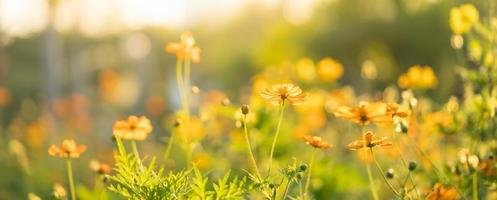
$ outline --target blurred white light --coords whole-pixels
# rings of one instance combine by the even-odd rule
[[[314,11],[314,6],[316,2],[315,0],[290,0],[285,3],[283,10],[283,15],[286,20],[290,23],[296,25],[301,25],[305,23],[311,18]]]
[[[5,32],[9,35],[24,36],[31,33],[41,31],[46,26],[47,22],[47,5],[46,0],[0,0],[0,29]]]
[[[149,54],[151,49],[151,42],[149,38],[146,35],[142,33],[134,33],[127,37],[124,42],[124,49],[127,55],[128,54],[131,58],[135,59],[139,59],[143,58]]]

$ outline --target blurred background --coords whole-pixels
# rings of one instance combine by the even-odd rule
[[[12,139],[17,139],[34,151],[26,152],[33,167],[43,163],[48,167],[34,167],[28,172],[41,177],[31,180],[23,180],[13,176],[22,174],[15,158],[3,149],[0,153],[1,165],[0,196],[14,199],[33,190],[46,195],[53,180],[64,180],[63,169],[57,159],[47,159],[46,149],[50,143],[59,143],[64,138],[88,138],[82,142],[91,147],[90,153],[99,159],[112,161],[111,131],[113,122],[130,114],[145,114],[157,125],[180,107],[175,81],[175,56],[164,53],[164,44],[178,40],[181,32],[192,31],[198,45],[202,49],[201,62],[193,66],[192,81],[201,91],[220,90],[235,104],[239,104],[243,95],[248,92],[254,75],[268,67],[294,63],[304,57],[317,61],[325,57],[332,57],[344,65],[344,75],[339,84],[352,86],[357,93],[383,90],[388,86],[396,84],[398,76],[414,64],[429,65],[434,69],[439,81],[436,89],[427,92],[437,102],[447,101],[450,94],[462,94],[454,68],[455,55],[450,46],[449,9],[460,2],[449,0],[375,0],[361,1],[339,0],[105,0],[0,0],[0,127],[3,147]],[[361,78],[361,69],[366,65],[373,65],[377,73],[370,79]],[[158,137],[165,128],[155,126]],[[83,181],[89,173],[81,172],[79,179]],[[88,167],[84,165],[77,167],[82,171]]]

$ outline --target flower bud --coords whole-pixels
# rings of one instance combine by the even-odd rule
[[[308,166],[305,164],[301,164],[299,167],[300,171],[303,172],[307,170]]]
[[[242,113],[243,115],[247,115],[249,112],[249,106],[247,104],[243,104],[241,108]]]
[[[408,170],[410,171],[414,171],[417,167],[417,163],[414,161],[410,161],[408,164]]]
[[[386,177],[390,179],[393,179],[394,177],[394,170],[391,168],[389,168],[386,173]]]

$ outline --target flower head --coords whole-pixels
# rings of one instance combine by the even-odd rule
[[[318,63],[317,70],[318,75],[320,80],[324,82],[333,82],[335,81],[343,75],[343,68],[342,64],[333,59],[329,58],[324,58]]]
[[[376,146],[383,147],[387,146],[391,146],[393,144],[392,143],[388,141],[387,142],[388,138],[384,137],[380,139],[376,138],[376,137],[371,131],[367,131],[364,137],[364,139],[358,140],[355,141],[347,145],[347,148],[351,150],[358,150],[364,148],[372,148]]]
[[[457,7],[455,7],[450,10],[450,16],[449,23],[450,27],[454,33],[458,34],[462,34],[468,32],[477,21],[478,23],[479,17],[479,13],[475,6],[471,4],[464,4]]]
[[[436,86],[438,81],[433,69],[428,66],[426,66],[414,65],[408,69],[407,73],[401,75],[398,80],[398,85],[402,88],[419,88],[417,89],[433,88]]]
[[[391,121],[391,117],[387,115],[387,111],[386,106],[384,103],[375,102],[375,103],[364,102],[360,102],[358,107],[354,107],[342,106],[338,107],[334,112],[336,117],[348,120],[358,124],[362,126],[366,125],[370,123],[383,123]]]
[[[323,149],[327,149],[332,147],[332,145],[325,141],[323,141],[321,137],[315,136],[311,136],[307,135],[303,137],[307,144],[308,144],[312,146],[315,148]]]
[[[113,133],[115,137],[126,140],[132,140],[141,141],[146,139],[148,135],[152,132],[153,129],[150,120],[144,116],[139,117],[135,116],[129,116],[127,120],[119,120],[114,123],[113,129]]]
[[[459,199],[459,196],[457,190],[454,188],[446,188],[439,183],[436,183],[433,187],[432,192],[428,195],[427,199],[430,200],[455,200]]]
[[[111,166],[105,163],[102,163],[96,160],[92,160],[91,162],[90,160],[89,166],[92,171],[98,174],[105,175],[103,174],[108,174],[110,173],[112,169]]]
[[[175,54],[178,60],[189,59],[190,59],[195,63],[201,62],[200,61],[200,54],[201,50],[199,47],[195,46],[195,40],[190,32],[186,32],[182,34],[180,38],[180,42],[176,42],[168,43],[165,47],[165,51],[168,53]]]
[[[52,144],[48,150],[49,155],[64,158],[79,158],[81,154],[82,153],[86,151],[86,146],[84,145],[78,144],[73,140],[64,140],[61,146],[53,145]]]
[[[268,89],[268,88],[264,90],[261,94],[261,96],[269,102],[274,105],[280,105],[284,103],[286,100],[289,104],[293,105],[297,105],[301,104],[305,100],[307,96],[298,86],[294,86],[293,84],[278,84],[271,87],[273,88]]]

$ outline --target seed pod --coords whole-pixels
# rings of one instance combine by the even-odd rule
[[[391,168],[389,168],[386,173],[386,177],[390,179],[393,179],[394,177],[394,170]]]

